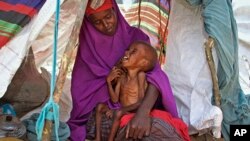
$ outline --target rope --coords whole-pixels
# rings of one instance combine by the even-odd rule
[[[56,75],[56,71],[57,53],[57,49],[58,31],[59,18],[60,8],[60,0],[56,0],[56,11],[55,20],[54,35],[53,54],[53,55],[52,74],[50,91],[50,95],[49,100],[43,108],[37,120],[36,124],[36,128],[37,140],[40,141],[42,138],[42,134],[44,126],[45,120],[45,119],[48,120],[54,121],[54,127],[56,138],[57,141],[59,141],[58,133],[59,123],[59,108],[58,104],[54,102],[53,95],[54,89],[55,91]]]

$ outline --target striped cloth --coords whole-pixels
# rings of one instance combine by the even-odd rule
[[[30,22],[33,16],[38,12],[45,2],[47,0],[0,0],[0,48],[1,48],[12,38],[19,32],[20,32],[25,25],[29,22]]]
[[[167,38],[167,31],[169,15],[170,7],[169,3],[170,4],[169,0],[141,0],[141,2],[137,1],[136,2],[132,2],[124,0],[117,0],[118,5],[119,3],[119,8],[120,8],[129,24],[133,26],[138,27],[144,31],[147,35],[149,35],[151,43],[156,49],[158,53],[160,63],[163,64],[165,63],[165,54]]]
[[[106,141],[107,141],[112,127],[112,124],[113,120],[109,118],[104,114],[102,115],[101,130],[101,140]],[[86,125],[87,132],[87,136],[86,138],[90,140],[94,140],[95,139],[96,129],[96,123],[95,118],[96,114],[96,110],[94,110],[90,115],[89,119]]]

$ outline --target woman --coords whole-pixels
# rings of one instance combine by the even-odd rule
[[[71,140],[76,141],[81,141],[85,139],[86,135],[86,130],[85,126],[90,114],[97,104],[107,102],[110,108],[118,108],[120,105],[112,105],[109,101],[108,89],[106,82],[106,78],[112,68],[128,47],[130,43],[136,40],[141,40],[149,42],[149,38],[140,30],[134,27],[129,26],[120,12],[116,3],[115,0],[105,0],[104,4],[100,7],[94,10],[88,5],[79,38],[80,42],[79,48],[72,75],[72,88],[71,88],[73,104],[73,108],[70,119],[68,122],[71,130]],[[177,117],[176,105],[174,99],[167,77],[158,64],[157,64],[153,71],[149,72],[147,75],[148,80],[150,83],[145,95],[145,97],[134,118],[130,122],[128,126],[128,137],[141,138],[145,135],[149,135],[150,128],[151,126],[149,114],[157,99],[160,92],[162,100],[162,103],[165,109],[175,117]]]

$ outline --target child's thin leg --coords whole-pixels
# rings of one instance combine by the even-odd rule
[[[114,119],[110,133],[108,141],[113,141],[116,135],[116,133],[119,128],[120,124],[120,121],[121,117],[125,114],[121,111],[119,109],[115,115]]]
[[[96,108],[96,114],[95,118],[96,122],[96,132],[95,141],[101,141],[101,128],[102,114],[106,112],[108,110],[109,110],[107,105],[103,104],[98,104]]]

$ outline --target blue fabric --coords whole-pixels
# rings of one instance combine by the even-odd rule
[[[4,104],[0,106],[1,112],[0,110],[0,114],[6,114],[16,116],[16,113],[12,105],[10,104]]]
[[[223,113],[222,133],[224,137],[227,141],[229,140],[230,130],[230,125],[235,124],[250,124],[250,116],[249,97],[245,95],[241,89],[239,82],[238,54],[238,42],[237,27],[232,8],[231,0],[186,0],[192,5],[202,5],[203,9],[202,14],[204,21],[205,29],[208,34],[215,39],[215,46],[217,54],[219,60],[217,74],[220,92],[222,100],[221,101],[221,109]]]
[[[36,125],[37,140],[39,141],[42,140],[42,133],[44,128],[45,120],[46,118],[46,120],[50,120],[54,121],[54,128],[56,139],[58,141],[59,141],[58,133],[59,123],[59,106],[54,102],[51,101],[47,103],[46,104],[43,108],[37,120]]]
[[[35,126],[39,116],[39,113],[36,113],[32,115],[29,119],[24,119],[26,120],[22,121],[25,126],[26,126],[27,132],[27,140],[30,141],[38,141],[37,138],[37,137]],[[59,141],[67,141],[68,137],[70,136],[70,132],[69,128],[67,124],[63,122],[60,122],[59,125],[58,133]],[[54,125],[52,130],[51,137],[51,141],[56,141],[56,137],[54,127]]]
[[[22,4],[27,6],[32,7],[36,9],[40,9],[46,1],[47,0],[4,0],[4,2],[9,3],[14,5],[15,3],[15,5],[18,4]]]

